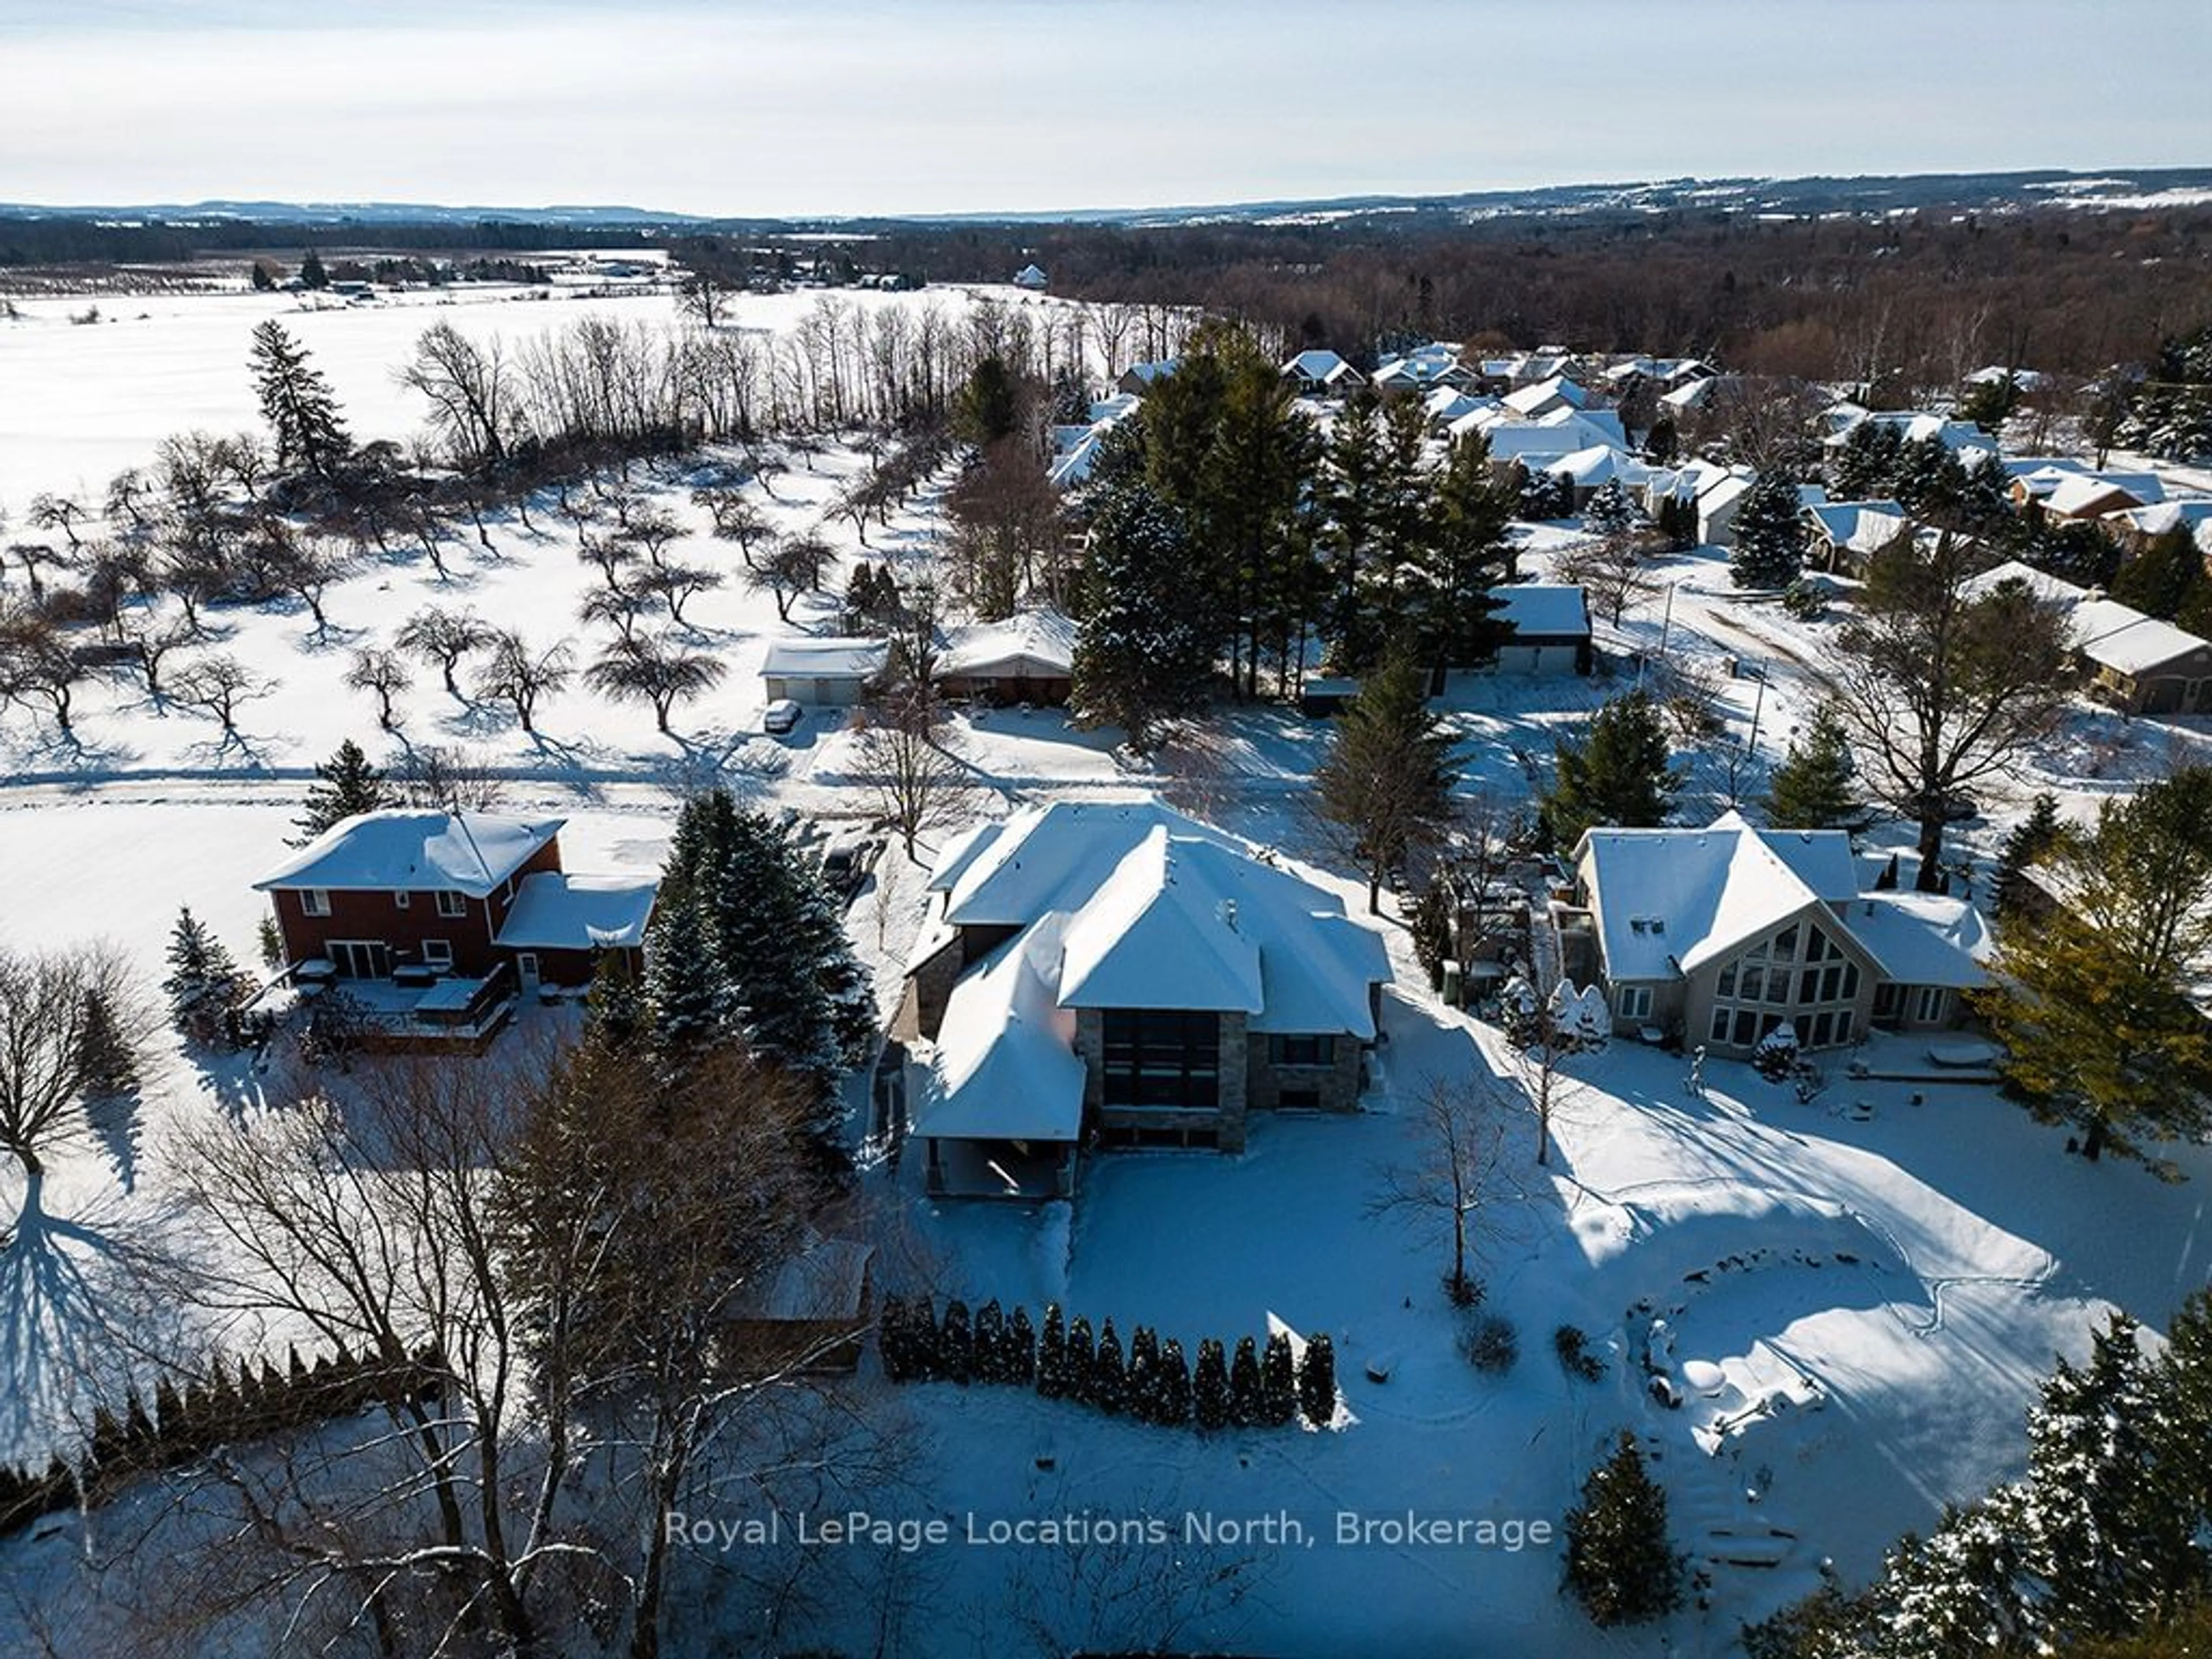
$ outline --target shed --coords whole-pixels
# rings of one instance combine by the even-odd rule
[[[1496,665],[1500,672],[1554,676],[1569,673],[1587,674],[1592,671],[1591,623],[1584,589],[1574,585],[1516,584],[1494,589],[1492,597],[1502,602],[1496,618],[1513,628],[1513,637],[1498,649]]]

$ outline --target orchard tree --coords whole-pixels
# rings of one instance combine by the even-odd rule
[[[1362,687],[1334,733],[1328,753],[1317,769],[1318,811],[1340,833],[1366,870],[1370,914],[1379,914],[1379,890],[1385,874],[1403,861],[1410,849],[1440,838],[1451,814],[1451,792],[1459,775],[1449,761],[1455,740],[1426,705],[1424,672],[1407,651],[1395,651]]]
[[[1593,718],[1583,743],[1562,743],[1558,749],[1556,778],[1540,813],[1553,848],[1564,855],[1571,852],[1586,830],[1595,827],[1655,827],[1662,823],[1682,778],[1670,768],[1671,757],[1662,710],[1645,692],[1632,690],[1605,704]]]
[[[370,647],[356,650],[343,681],[349,689],[368,691],[378,698],[380,728],[388,732],[397,730],[393,705],[394,699],[412,686],[412,677],[397,652]]]
[[[1770,471],[1759,474],[1744,495],[1735,517],[1729,565],[1730,580],[1737,587],[1772,590],[1786,588],[1802,572],[1808,535],[1796,483],[1786,472]]]
[[[2196,1000],[2212,951],[2212,768],[2191,767],[2102,809],[2094,830],[2059,836],[2047,859],[2059,902],[2037,919],[2014,913],[2002,935],[1989,986],[1975,1000],[2006,1052],[2001,1066],[2039,1119],[2078,1127],[2083,1155],[2148,1158],[2150,1142],[2200,1139],[2212,1126],[2212,1031]]]
[[[468,701],[455,678],[461,660],[495,644],[500,636],[486,622],[468,611],[453,611],[429,605],[414,613],[403,624],[393,639],[397,648],[440,670],[446,690],[458,702]]]
[[[567,641],[559,641],[540,653],[518,633],[495,629],[491,640],[489,657],[477,676],[476,692],[481,697],[510,705],[523,732],[535,736],[534,714],[540,698],[560,693],[573,676],[573,654]]]
[[[673,641],[637,636],[615,641],[583,672],[586,685],[612,698],[647,702],[653,710],[659,731],[672,736],[671,719],[676,702],[694,701],[726,677],[726,665],[718,658],[686,649]]]
[[[2072,635],[2065,613],[2020,583],[1977,584],[1971,580],[1984,562],[1965,539],[1945,533],[1929,552],[1900,545],[1876,553],[1853,614],[1834,641],[1841,661],[1834,682],[1834,705],[1871,796],[1918,827],[1919,890],[1934,892],[1945,885],[1941,860],[1946,824],[1960,793],[1979,781],[2007,772],[2032,744],[2052,730],[2064,708]]]

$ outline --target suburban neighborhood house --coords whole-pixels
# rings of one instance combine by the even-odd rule
[[[1206,1146],[1241,1152],[1250,1113],[1282,1109],[1354,1110],[1389,970],[1382,937],[1348,917],[1337,896],[1273,864],[1262,852],[1151,800],[1121,804],[1060,803],[988,823],[949,842],[931,876],[932,913],[915,948],[893,1034],[910,1046],[907,1127],[924,1146],[932,1192],[1022,1197],[1066,1195],[1074,1189],[1079,1151],[1090,1146]]]
[[[270,896],[287,964],[305,984],[329,979],[422,993],[436,1004],[456,1000],[470,981],[536,994],[543,988],[586,986],[604,952],[620,951],[635,969],[659,885],[653,877],[572,875],[562,870],[558,836],[564,821],[439,811],[384,810],[347,817],[253,884]]]
[[[939,689],[946,696],[998,705],[1058,706],[1067,702],[1072,689],[1076,625],[1057,610],[1041,607],[1022,611],[1001,622],[969,623],[948,631],[936,669]]]
[[[1602,977],[1616,1032],[1660,1037],[1678,1030],[1685,1042],[1740,1058],[1786,1021],[1806,1049],[1844,1048],[1875,1030],[1938,1030],[1954,1025],[1965,1012],[1960,992],[1984,984],[1991,943],[1974,908],[1964,900],[1917,892],[1863,890],[1847,834],[1840,830],[1759,830],[1732,811],[1704,829],[1590,829],[1577,846],[1574,860],[1580,909],[1559,913],[1568,967]]]
[[[2020,562],[2007,562],[1971,580],[1962,591],[1975,596],[2008,581],[2019,581],[2045,602],[2063,608],[2070,623],[2074,662],[2086,693],[2129,715],[2212,712],[2212,642],[2105,596],[2101,590],[2081,588]]]

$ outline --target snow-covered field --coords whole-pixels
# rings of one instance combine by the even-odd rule
[[[1479,1376],[1455,1349],[1462,1321],[1437,1290],[1444,1246],[1410,1216],[1370,1212],[1386,1168],[1411,1154],[1413,1102],[1431,1077],[1498,1080],[1508,1068],[1493,1034],[1424,995],[1400,926],[1386,923],[1397,975],[1367,1114],[1263,1123],[1243,1158],[1146,1152],[1095,1159],[1076,1204],[1027,1210],[928,1201],[912,1164],[869,1176],[939,1293],[1043,1304],[1182,1337],[1329,1330],[1350,1419],[1333,1434],[1170,1435],[1012,1392],[931,1385],[897,1394],[917,1427],[915,1512],[985,1517],[1062,1513],[1296,1518],[1313,1542],[1252,1549],[1237,1606],[1206,1613],[1192,1643],[1282,1654],[1725,1653],[1740,1621],[1809,1589],[1821,1558],[1863,1576],[1887,1540],[2022,1466],[2021,1411],[2057,1352],[2078,1355],[2110,1305],[2154,1323],[2212,1270],[2211,1154],[2186,1152],[2187,1185],[2077,1160],[1988,1087],[1839,1081],[1812,1103],[1717,1062],[1694,1098],[1675,1059],[1631,1044],[1572,1061],[1550,1169],[1534,1166],[1533,1127],[1516,1115],[1500,1192],[1476,1230],[1489,1306],[1519,1324],[1520,1360],[1504,1377]],[[492,550],[457,543],[448,580],[416,557],[375,564],[331,592],[329,633],[283,606],[220,611],[221,642],[268,685],[228,744],[211,720],[108,684],[82,696],[72,744],[19,708],[0,717],[0,943],[16,949],[111,938],[154,980],[177,906],[187,902],[247,959],[261,903],[249,883],[281,856],[306,772],[347,736],[391,759],[371,699],[341,684],[350,650],[384,643],[421,605],[464,605],[538,642],[603,643],[574,615],[597,580],[561,519],[495,520]],[[27,304],[27,323],[0,325],[0,489],[17,506],[35,489],[97,487],[175,428],[253,425],[244,343],[253,321],[282,313],[330,374],[359,433],[406,433],[417,416],[388,372],[433,316],[515,337],[580,306],[668,309],[668,301],[478,300],[438,311],[396,305],[294,316],[289,299],[241,295],[100,302],[118,321],[70,325],[64,302]],[[758,733],[760,653],[783,626],[671,471],[640,483],[688,526],[676,556],[732,574],[695,607],[695,638],[731,670],[662,737],[647,712],[573,687],[542,710],[538,737],[447,696],[428,669],[398,702],[402,738],[465,747],[504,776],[508,805],[564,811],[571,869],[655,868],[682,788],[719,775],[757,800],[849,817],[875,810],[851,739],[821,710],[782,740]],[[978,714],[958,729],[977,814],[1069,792],[1151,790],[1308,860],[1329,857],[1305,796],[1326,729],[1285,711],[1229,711],[1140,770],[1052,710]],[[1673,1501],[1677,1542],[1711,1570],[1710,1595],[1658,1630],[1601,1639],[1558,1595],[1557,1547],[1337,1541],[1338,1513],[1558,1524],[1584,1473],[1620,1428],[1643,1435]],[[1669,657],[1752,658],[1768,672],[1725,682],[1731,738],[1759,722],[1757,754],[1735,782],[1747,800],[1817,695],[1826,629],[1731,599],[1723,562],[1708,550],[1669,562],[1674,592],[1600,633],[1615,656],[1667,640]],[[129,1122],[101,1124],[56,1166],[46,1205],[118,1234],[161,1224],[163,1139],[177,1126],[255,1105],[244,1062],[204,1066],[169,1054]],[[1580,682],[1467,677],[1449,699],[1474,787],[1520,800],[1547,772],[1552,738],[1622,686],[1620,675]],[[2081,714],[2019,787],[2063,787],[2074,811],[2203,746],[2204,730]],[[926,491],[863,550],[826,506],[858,459],[836,449],[779,476],[761,504],[781,529],[817,528],[851,559],[930,557],[938,504]],[[16,1310],[0,1390],[0,1455],[39,1450],[88,1407]],[[918,1564],[942,1607],[994,1608],[1017,1586],[1051,1607],[1061,1561],[957,1546]],[[850,911],[855,945],[888,980],[919,922],[920,874],[892,857]],[[0,1546],[0,1576],[52,1584],[74,1570],[70,1530]],[[1685,817],[1727,805],[1730,771],[1719,745],[1692,757]],[[1601,1382],[1571,1382],[1550,1351],[1559,1324],[1580,1325],[1608,1362]],[[1003,1651],[951,1617],[908,1635],[902,1652]],[[1646,1352],[1711,1388],[1669,1411],[1642,1386]],[[0,1598],[0,1652],[30,1640],[21,1610]],[[788,324],[805,296],[761,302],[746,324]],[[1571,532],[1540,526],[1528,538],[1532,574]],[[792,626],[824,626],[828,601],[803,599]],[[1364,896],[1340,869],[1327,872],[1358,914]],[[1967,825],[1967,846],[1986,857],[1996,829]],[[0,1213],[11,1213],[21,1182],[0,1171]],[[860,1643],[862,1612],[823,1639]]]

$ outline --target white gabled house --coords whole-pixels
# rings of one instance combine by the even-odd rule
[[[1389,970],[1382,937],[1349,917],[1337,896],[1274,865],[1261,851],[1152,800],[1118,804],[1060,802],[980,826],[946,845],[928,882],[933,914],[915,950],[893,1034],[909,1046],[906,1128],[923,1146],[930,1190],[951,1194],[1048,1197],[1073,1192],[1083,1148],[1116,1146],[1200,1146],[1241,1151],[1254,1112],[1355,1109]]]
[[[1351,364],[1333,350],[1316,349],[1301,352],[1283,365],[1279,374],[1304,393],[1326,395],[1342,394],[1366,383],[1364,378]]]
[[[1991,941],[1978,912],[1963,899],[1913,892],[1863,890],[1847,834],[1840,830],[1760,830],[1730,811],[1703,829],[1591,829],[1576,847],[1574,862],[1582,912],[1566,912],[1567,938],[1586,933],[1619,1033],[1674,1032],[1687,1044],[1741,1058],[1785,1022],[1808,1051],[1846,1047],[1875,1029],[1941,1030],[1956,1024],[1966,1012],[1960,993],[1984,983]]]

